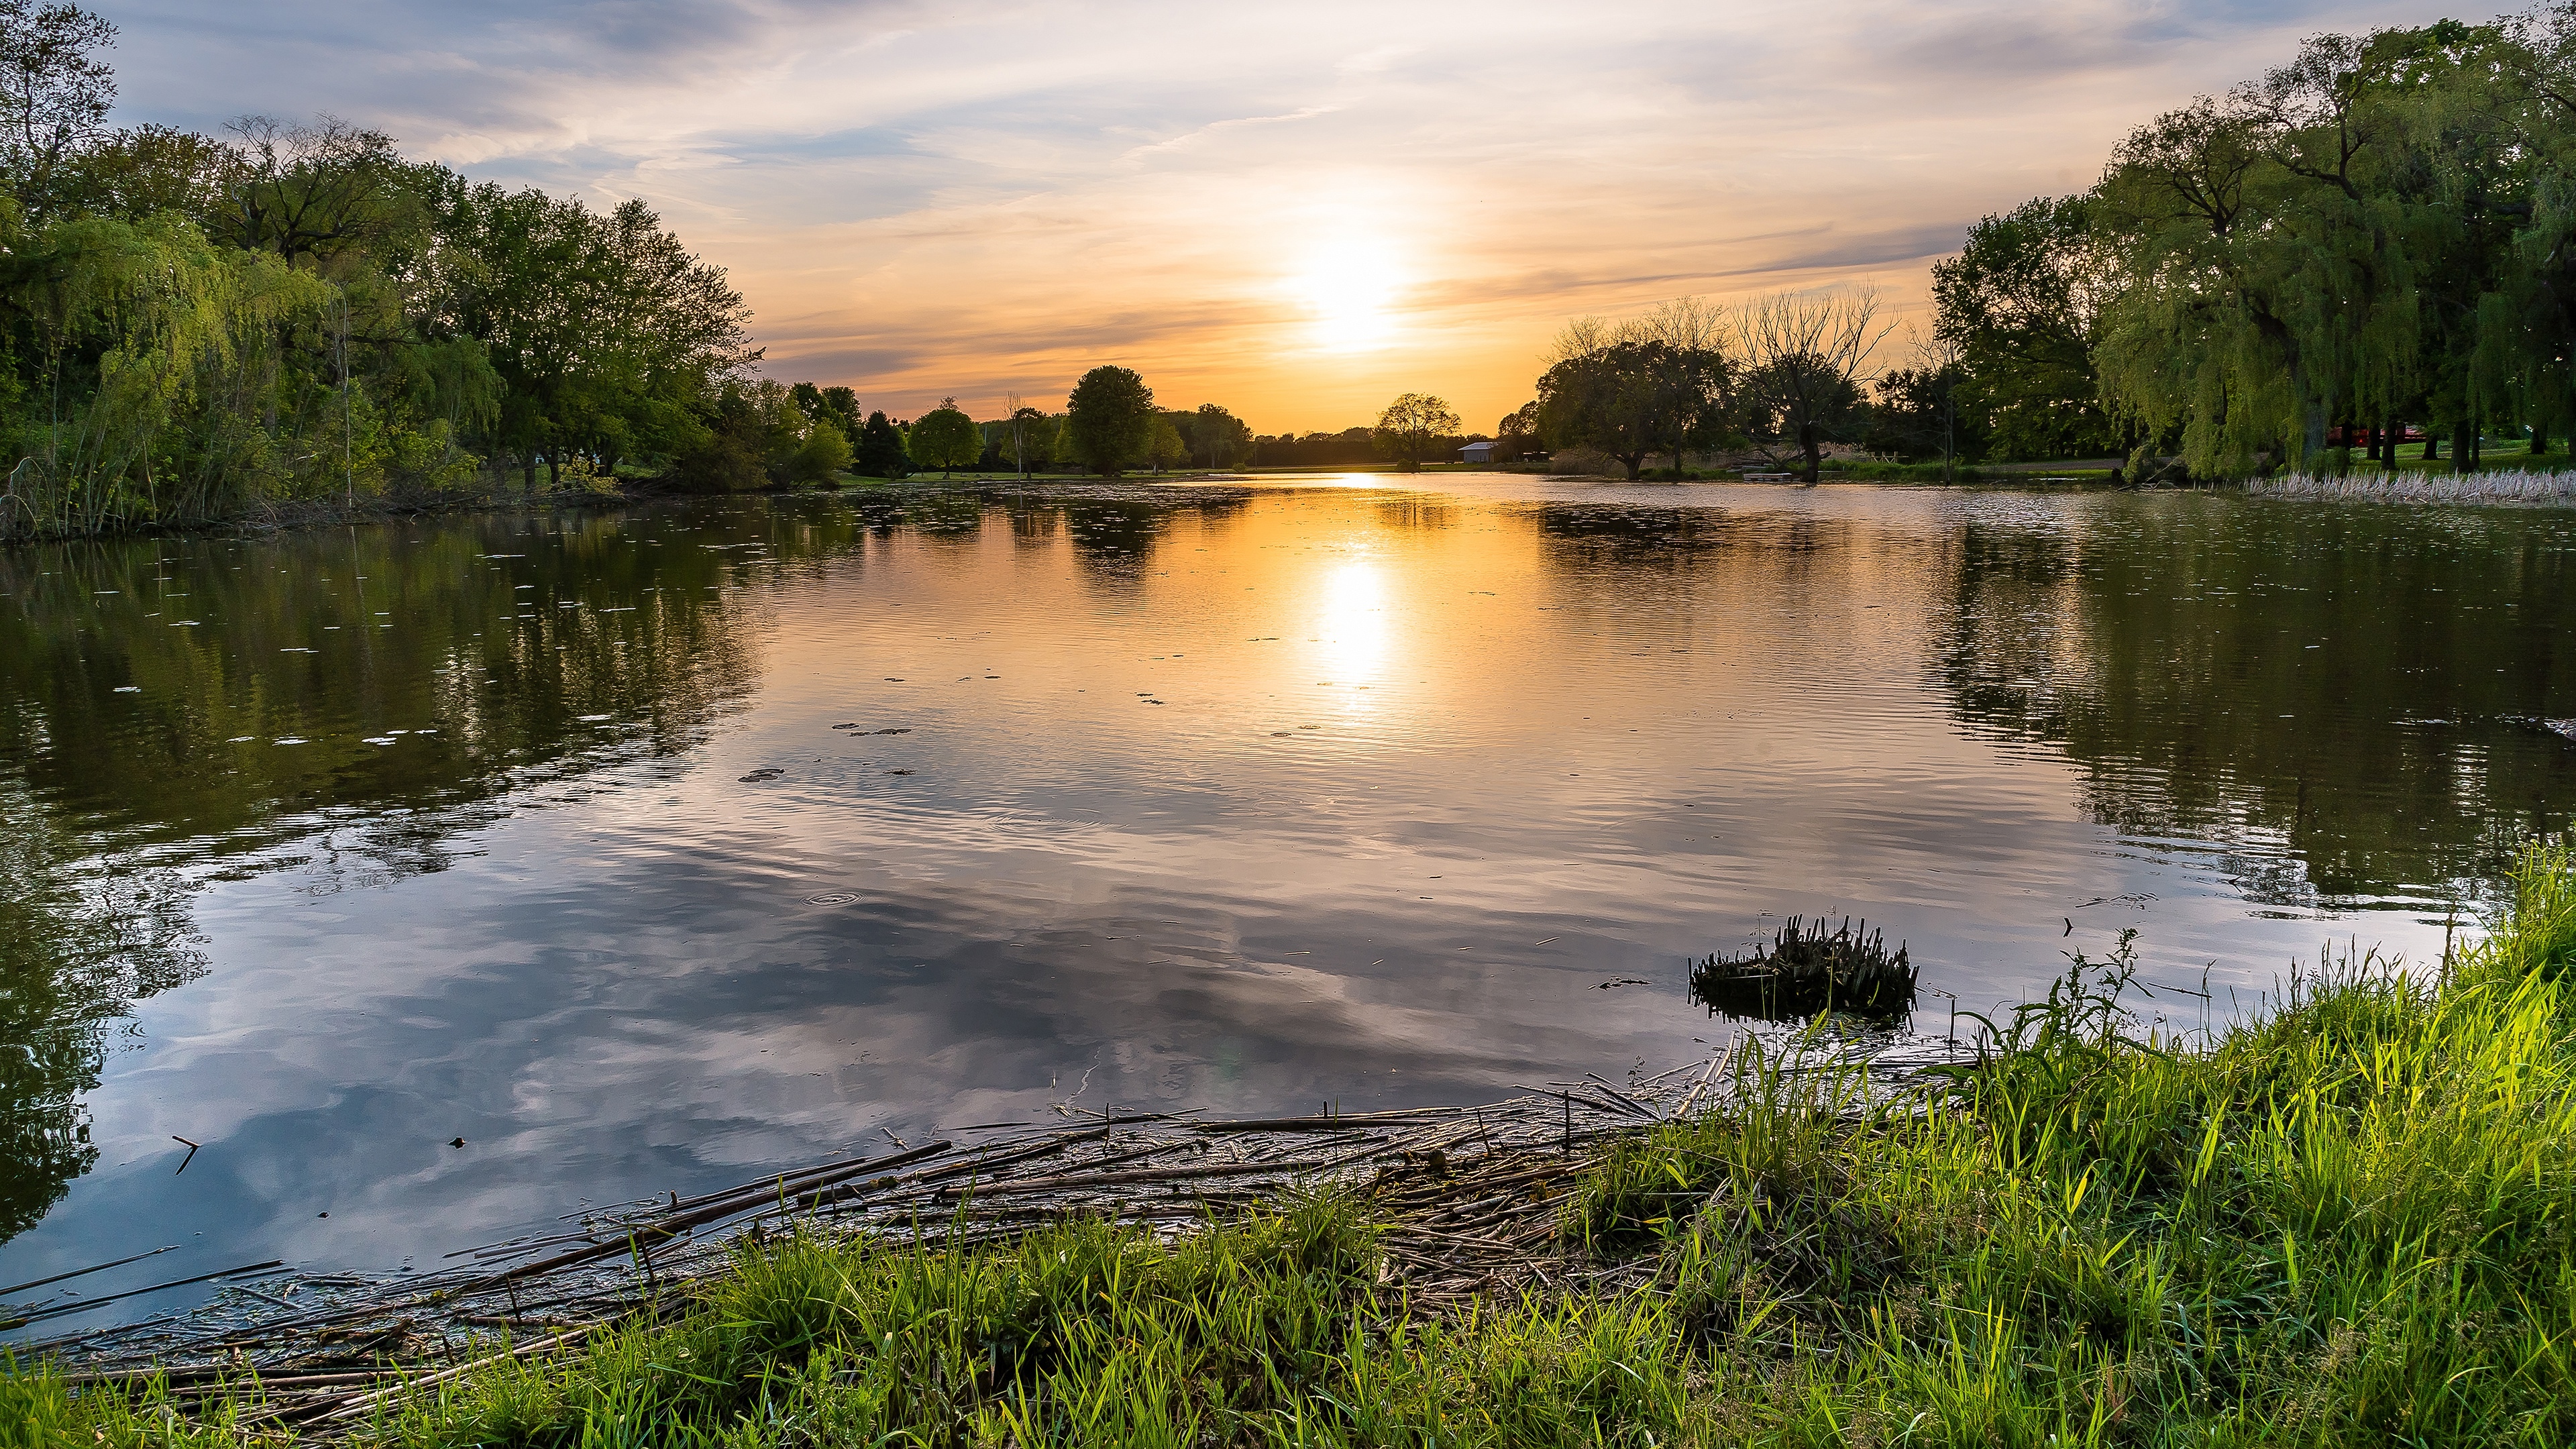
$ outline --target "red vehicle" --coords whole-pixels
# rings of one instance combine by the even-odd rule
[[[2331,427],[2327,432],[2326,447],[2368,448],[2372,442],[2371,435],[2372,427],[2365,425]],[[2421,424],[2401,424],[2385,436],[2393,435],[2396,442],[2419,444],[2427,440]]]

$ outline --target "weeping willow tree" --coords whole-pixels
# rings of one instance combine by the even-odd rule
[[[2099,399],[2138,444],[2137,462],[2174,453],[2194,476],[2240,476],[2262,467],[2345,468],[2356,441],[2380,464],[2396,462],[2395,437],[2410,425],[2450,439],[2458,467],[2473,468],[2489,431],[2529,429],[2536,452],[2576,409],[2568,348],[2576,338],[2576,145],[2576,10],[2560,9],[2483,25],[2453,23],[2311,38],[2288,63],[2219,97],[2202,97],[2136,129],[2117,147],[2092,193],[2033,206],[2064,222],[2048,235],[2049,267],[2087,282],[2061,333],[2086,338]],[[1936,288],[1945,334],[1959,337],[1983,396],[2013,396],[2015,370],[2073,375],[2063,357],[2019,357],[1989,318],[1986,278],[2012,275],[1997,251],[2019,235],[1990,217]]]
[[[42,398],[26,398],[5,498],[28,532],[88,531],[168,513],[202,513],[296,470],[260,419],[274,412],[285,376],[278,353],[281,335],[296,326],[318,327],[341,300],[335,287],[270,255],[219,247],[181,218],[164,214],[135,225],[101,217],[59,222],[14,251],[24,274],[17,291],[42,337]]]
[[[99,57],[115,30],[72,5],[0,6],[0,445],[0,538],[195,522],[296,501],[431,500],[465,491],[532,494],[618,472],[667,468],[708,441],[727,389],[760,354],[748,344],[746,307],[721,270],[693,256],[640,201],[597,213],[576,200],[471,183],[442,167],[405,159],[389,136],[325,116],[307,124],[243,116],[220,139],[155,127],[107,131],[113,74]]]

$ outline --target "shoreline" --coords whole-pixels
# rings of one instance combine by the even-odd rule
[[[803,1443],[1736,1443],[2563,1442],[2576,1424],[2558,1348],[2576,1335],[2576,1296],[2554,1288],[2576,1209],[2576,856],[2553,844],[2524,849],[2511,910],[2430,977],[2396,973],[2365,952],[2296,978],[2274,1011],[2197,1041],[2133,1035],[2134,963],[2077,957],[2056,991],[1992,1026],[1984,1051],[1890,1084],[1762,1048],[1622,1086],[1590,1078],[1493,1106],[1224,1124],[1138,1116],[959,1148],[946,1140],[662,1207],[649,1223],[529,1263],[414,1289],[408,1323],[302,1314],[318,1357],[289,1358],[291,1316],[208,1340],[193,1366],[141,1348],[89,1372],[13,1358],[0,1371],[0,1417],[29,1425],[28,1444],[160,1444],[185,1425],[203,1442],[567,1443],[604,1432],[652,1442]],[[472,1336],[418,1335],[432,1310]],[[685,1237],[725,1219],[739,1234]]]
[[[318,499],[273,506],[259,512],[178,523],[153,523],[97,532],[0,537],[0,549],[141,538],[261,537],[319,528],[544,511],[595,511],[720,498],[831,499],[892,504],[957,492],[1068,495],[1137,502],[1173,492],[1204,498],[1210,489],[1254,490],[1323,477],[1369,476],[1391,487],[1435,487],[1442,477],[1504,475],[1556,481],[1679,488],[1702,484],[1798,489],[1833,485],[1984,490],[2037,488],[2186,494],[2233,493],[2279,501],[2542,507],[2576,506],[2576,471],[2539,473],[2494,469],[2470,475],[2412,470],[2321,478],[2297,475],[2143,489],[2091,476],[2055,477],[2055,473],[2085,474],[2081,465],[2009,464],[1967,468],[1954,481],[1903,475],[1825,474],[1815,485],[1714,476],[1624,478],[1614,474],[1562,473],[1517,469],[1433,469],[1415,473],[1365,468],[1319,468],[1122,476],[1042,475],[864,480],[834,487],[785,487],[725,493],[625,489],[614,492],[569,491],[518,496],[373,498],[350,504]]]

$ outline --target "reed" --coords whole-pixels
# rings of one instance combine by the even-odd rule
[[[1910,1013],[1916,1001],[1919,973],[1902,944],[1892,953],[1886,949],[1883,931],[1871,931],[1864,920],[1856,931],[1848,917],[1833,931],[1821,917],[1811,925],[1793,916],[1767,947],[1758,945],[1752,955],[1730,959],[1713,955],[1693,965],[1689,983],[1692,996],[1714,1014],[1777,1022],[1806,1020],[1823,1013],[1836,1012],[1885,1021]]]
[[[0,1445],[190,1445],[332,1437],[416,1449],[508,1444],[1343,1445],[2556,1445],[2576,1438],[2576,1044],[2576,863],[2562,847],[2525,853],[2508,913],[2437,972],[2408,973],[2364,953],[2299,973],[2272,1014],[2188,1043],[2138,1030],[2124,961],[2075,958],[2056,991],[1988,1027],[1981,1054],[1892,1081],[1871,1065],[1823,1064],[1797,1040],[1619,1086],[1569,1083],[1480,1128],[1472,1113],[1345,1121],[1335,1137],[1366,1157],[1245,1205],[1157,1195],[1096,1217],[1011,1221],[1006,1201],[960,1194],[939,1218],[848,1234],[807,1213],[775,1235],[733,1237],[707,1272],[591,1316],[587,1327],[367,1396],[359,1413],[279,1414],[302,1388],[218,1363],[82,1376],[39,1362],[0,1375]],[[1283,1161],[1316,1158],[1323,1118],[1173,1135],[1172,1141],[1283,1142]],[[1011,1170],[1105,1180],[1038,1156]],[[1151,1151],[1095,1137],[1081,1151]]]
[[[2468,474],[2408,470],[2359,472],[2338,476],[2291,474],[2249,481],[2246,491],[2258,497],[2409,503],[2495,503],[2576,504],[2576,472],[2501,469]]]

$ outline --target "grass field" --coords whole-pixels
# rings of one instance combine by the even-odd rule
[[[2291,984],[2275,1014],[2194,1044],[2133,1036],[2125,958],[2075,962],[2048,998],[1997,1024],[1998,1048],[1925,1096],[1787,1074],[1749,1059],[1728,1110],[1653,1129],[1607,1150],[1566,1212],[1562,1271],[1466,1310],[1430,1315],[1380,1286],[1368,1198],[1331,1192],[1169,1241],[1113,1224],[1068,1225],[957,1253],[792,1237],[738,1250],[731,1271],[557,1357],[500,1364],[419,1392],[339,1432],[402,1446],[845,1445],[2558,1445],[2576,1430],[2576,864],[2563,848],[2526,852],[2509,914],[2449,964],[2409,975],[2343,959]],[[183,1416],[156,1386],[74,1388],[48,1365],[12,1365],[0,1379],[0,1446],[192,1445],[249,1442],[260,1389],[250,1381]]]

